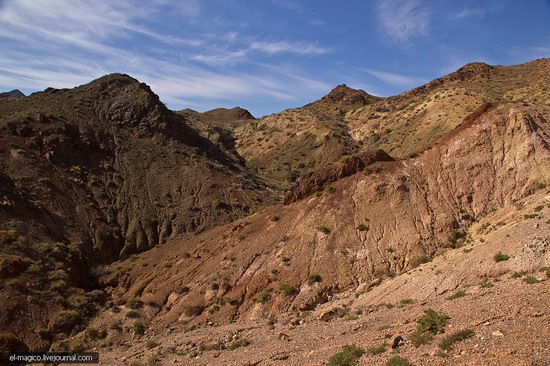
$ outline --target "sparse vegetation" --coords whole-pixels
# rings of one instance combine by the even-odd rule
[[[480,287],[483,288],[490,288],[494,287],[494,284],[488,281],[486,282],[481,284]]]
[[[457,291],[452,295],[446,298],[448,300],[454,300],[465,296],[468,294],[464,291]]]
[[[409,338],[414,347],[418,348],[422,345],[429,344],[433,339],[433,334],[427,331],[421,332],[417,330],[410,335]]]
[[[143,305],[142,301],[136,298],[132,298],[127,301],[125,306],[130,309],[134,309],[134,310],[139,308]]]
[[[326,189],[327,192],[332,194],[333,193],[337,192],[336,191],[336,189],[332,186],[328,186]]]
[[[402,307],[409,305],[415,304],[416,302],[416,300],[412,299],[408,298],[410,299],[404,299],[400,301],[399,306]]]
[[[134,310],[130,310],[126,312],[125,316],[128,318],[139,318],[139,316],[140,316],[138,312]]]
[[[464,330],[458,331],[447,336],[440,342],[439,347],[443,350],[447,351],[451,350],[454,344],[461,341],[465,340],[475,335],[474,331],[470,329],[466,329]]]
[[[146,343],[146,345],[147,349],[151,349],[156,347],[157,345],[158,347],[158,343],[156,341],[152,340],[148,340]]]
[[[410,362],[405,358],[402,357],[398,355],[394,355],[386,362],[386,366],[411,366]]]
[[[319,274],[313,273],[314,274],[310,274],[307,281],[310,286],[314,284],[315,283],[321,282],[322,280],[321,276]]]
[[[364,224],[360,224],[357,226],[357,230],[360,231],[367,231],[369,230],[368,226],[367,226]]]
[[[430,308],[424,311],[424,315],[417,321],[417,331],[422,332],[428,332],[434,335],[444,332],[444,329],[450,317],[443,313],[439,313]]]
[[[145,327],[144,326],[140,321],[135,321],[133,325],[134,333],[137,335],[143,335],[145,331]]]
[[[328,366],[353,366],[357,365],[358,361],[365,352],[363,349],[353,344],[354,345],[346,345],[343,350],[333,355],[328,361]]]
[[[535,284],[540,282],[536,277],[532,276],[528,276],[523,279],[524,282],[528,284]]]
[[[323,233],[327,235],[332,231],[327,227],[325,226],[318,226],[318,230]]]
[[[200,305],[192,305],[188,306],[185,306],[184,308],[184,312],[185,316],[191,317],[192,316],[197,316],[201,315],[204,310],[204,306]]]
[[[494,257],[494,261],[498,263],[499,262],[505,261],[509,260],[510,256],[501,252],[498,252]]]
[[[261,303],[265,303],[270,300],[271,296],[271,292],[274,290],[271,288],[265,288],[260,294],[257,299],[257,301]]]
[[[282,283],[279,288],[280,292],[287,296],[287,297],[295,295],[299,292],[298,291],[295,286],[286,283]]]
[[[387,348],[387,344],[385,341],[384,343],[377,346],[371,347],[367,349],[366,353],[370,355],[377,355],[386,352]]]

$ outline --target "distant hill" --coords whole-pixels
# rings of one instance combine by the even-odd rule
[[[26,96],[20,91],[21,90],[15,89],[13,90],[8,92],[4,92],[0,93],[0,97],[2,98],[13,99],[22,98]]]

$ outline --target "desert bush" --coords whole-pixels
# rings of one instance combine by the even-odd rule
[[[281,283],[279,289],[285,296],[292,296],[296,294],[297,294],[298,290],[292,285],[285,283]]]
[[[443,313],[439,313],[430,308],[424,311],[424,315],[417,321],[417,331],[421,332],[428,332],[434,335],[444,332],[444,329],[450,317]]]
[[[317,274],[313,273],[315,274],[310,274],[308,278],[308,283],[309,285],[313,285],[315,283],[321,282],[322,280],[321,276],[318,274]]]
[[[271,288],[265,288],[259,295],[257,299],[257,301],[261,303],[265,303],[270,300],[271,296],[271,292],[274,290]]]
[[[146,343],[146,347],[149,349],[156,348],[154,347],[158,346],[158,343],[153,340],[148,340]]]
[[[134,310],[130,310],[126,312],[125,316],[128,318],[138,318],[140,316],[138,312]]]
[[[494,261],[498,263],[498,262],[507,261],[510,257],[507,255],[499,251],[494,257]]]
[[[184,314],[189,317],[192,316],[197,316],[201,315],[204,310],[204,306],[200,305],[191,305],[189,306],[185,306],[184,309]]]
[[[399,306],[401,307],[414,304],[416,303],[416,300],[412,299],[402,299],[400,302]]]
[[[363,349],[353,344],[354,345],[346,345],[343,350],[333,355],[328,361],[328,366],[352,366],[357,365],[359,359],[365,352]]]
[[[439,347],[443,350],[447,351],[451,350],[454,344],[461,341],[465,340],[473,336],[476,333],[472,330],[470,329],[466,329],[451,334],[447,336],[440,342]]]
[[[329,228],[325,226],[320,226],[319,225],[318,230],[327,235],[331,232]]]
[[[133,327],[134,333],[138,335],[143,335],[145,331],[145,327],[144,326],[140,321],[136,321],[135,323],[134,321]]]
[[[367,349],[366,353],[370,355],[377,355],[386,352],[387,348],[387,344],[385,341],[384,343],[377,346],[371,347]]]
[[[409,366],[411,365],[409,361],[406,359],[398,355],[394,355],[386,362],[386,366]]]
[[[357,226],[357,230],[360,231],[367,231],[369,230],[368,226],[367,226],[364,224],[360,224]]]
[[[447,297],[446,299],[449,300],[454,300],[465,296],[468,294],[464,291],[457,291],[452,295]]]
[[[409,340],[410,340],[414,347],[418,348],[422,345],[429,344],[433,339],[433,334],[429,332],[425,331],[423,332],[415,331],[409,336]]]
[[[126,302],[125,306],[130,309],[134,309],[134,310],[139,308],[143,305],[142,301],[136,298],[131,298]]]
[[[535,284],[540,282],[537,278],[532,276],[529,276],[525,278],[524,277],[523,281],[528,284]]]

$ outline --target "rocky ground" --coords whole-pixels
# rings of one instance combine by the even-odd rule
[[[132,319],[121,320],[122,332],[129,332],[125,337],[110,330],[107,338],[96,344],[103,365],[181,365],[323,365],[346,345],[355,344],[367,351],[359,360],[359,365],[384,365],[393,354],[398,354],[416,365],[548,365],[550,361],[550,301],[550,223],[550,191],[544,190],[491,213],[469,230],[469,240],[461,247],[447,251],[430,262],[394,277],[336,294],[331,301],[320,305],[312,311],[293,311],[269,318],[260,316],[232,323],[209,323],[193,327],[178,322],[165,327],[152,323],[142,336],[131,335]],[[431,343],[415,348],[411,338],[417,326],[417,321],[428,308],[449,315],[445,333],[436,335]],[[474,335],[463,341],[455,343],[450,350],[441,350],[439,345],[445,337],[465,329],[473,330]],[[404,337],[404,344],[395,349],[390,348],[397,335]],[[100,324],[113,324],[113,315],[105,314]]]

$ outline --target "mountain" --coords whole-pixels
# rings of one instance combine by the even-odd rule
[[[5,98],[9,99],[13,99],[22,98],[26,96],[19,90],[18,89],[14,89],[14,90],[7,92],[1,92],[0,95],[0,99]]]
[[[73,350],[98,348],[109,365],[161,357],[174,364],[323,364],[346,343],[381,349],[363,356],[365,364],[384,364],[390,356],[385,343],[400,335],[406,340],[399,353],[416,364],[437,365],[458,358],[468,364],[494,363],[500,356],[510,364],[537,364],[550,357],[542,342],[550,336],[546,326],[550,309],[541,294],[549,293],[550,239],[547,219],[550,170],[550,118],[549,59],[513,66],[492,66],[480,63],[469,64],[451,74],[394,97],[379,98],[341,84],[323,98],[301,107],[257,119],[240,107],[198,113],[192,110],[169,111],[146,85],[126,75],[112,74],[73,89],[48,89],[25,98],[0,101],[0,260],[1,350]],[[449,315],[448,334],[461,330],[471,331],[455,351],[448,347],[436,352],[445,335],[414,334],[416,322],[429,307]],[[415,349],[416,336],[427,344]],[[247,353],[230,350],[247,346]]]
[[[211,227],[238,219],[275,202],[277,195],[227,151],[203,137],[188,125],[184,117],[166,109],[149,87],[126,75],[112,74],[71,90],[48,89],[25,98],[0,100],[0,175],[2,262],[0,270],[7,278],[0,300],[5,311],[0,318],[5,330],[24,335],[26,344],[41,349],[49,347],[50,331],[48,323],[61,308],[90,315],[96,298],[72,299],[87,296],[81,292],[97,290],[93,274],[98,265],[112,262],[149,249],[187,232],[201,232]],[[13,319],[13,310],[41,315],[47,323],[35,318],[47,334],[42,339],[24,318]],[[35,295],[41,299],[31,303],[21,303],[20,299]],[[68,297],[68,301],[59,301],[60,294]]]

